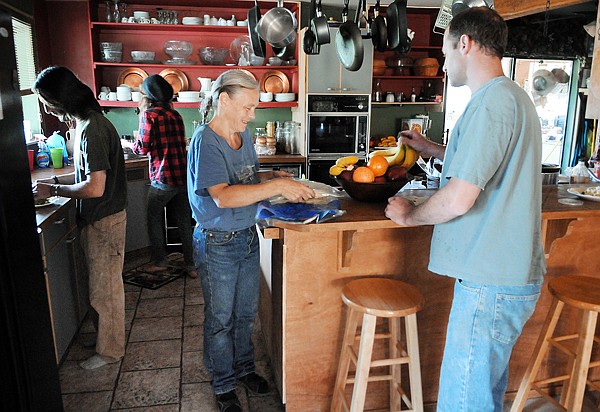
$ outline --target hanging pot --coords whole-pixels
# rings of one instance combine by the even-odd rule
[[[321,4],[321,0],[316,4],[316,11],[315,16],[311,18],[311,28],[314,33],[316,37],[317,44],[321,45],[330,43],[330,34],[326,16],[322,13]]]
[[[264,41],[276,47],[284,47],[293,42],[296,37],[297,21],[293,13],[283,6],[283,0],[278,0],[277,6],[268,11],[260,20],[257,27],[257,32]]]
[[[295,54],[296,43],[296,39],[294,39],[294,41],[288,45],[284,47],[280,48],[276,47],[272,47],[272,48],[274,55],[282,59],[282,60],[289,61],[289,60],[294,58]]]
[[[349,71],[358,71],[362,65],[364,54],[364,48],[362,36],[358,25],[361,8],[361,0],[358,1],[358,6],[354,21],[348,21],[348,6],[349,0],[345,0],[342,15],[343,22],[339,27],[336,37],[336,49],[339,61]]]
[[[248,28],[249,36],[253,52],[257,57],[265,57],[265,42],[260,37],[256,29],[258,24],[261,19],[261,13],[257,2],[259,1],[255,0],[255,6],[249,9],[247,17],[248,17]]]
[[[318,54],[320,50],[319,45],[318,45],[315,32],[312,30],[312,26],[313,25],[309,24],[304,34],[303,41],[303,49],[306,54],[311,55]],[[316,17],[316,0],[311,0],[310,13],[310,22]]]
[[[408,36],[408,27],[406,11],[407,0],[395,0],[386,10],[387,33],[388,41],[388,47],[401,53],[406,53],[410,51],[411,45],[411,40]]]
[[[380,6],[380,0],[377,0],[374,10],[374,19],[371,25],[371,33],[373,46],[374,46],[376,51],[382,52],[386,50],[388,41],[387,36],[387,29],[385,19],[386,18],[379,14]]]

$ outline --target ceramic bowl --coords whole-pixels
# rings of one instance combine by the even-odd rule
[[[229,49],[227,48],[206,47],[202,47],[199,51],[200,58],[203,63],[207,65],[223,65],[226,59],[229,54]]]
[[[346,180],[338,177],[334,177],[335,181],[342,186],[342,187],[351,198],[358,201],[372,203],[376,203],[387,202],[388,198],[394,196],[409,180],[399,180],[391,182],[371,183],[363,183]]]
[[[152,61],[155,59],[155,52],[151,51],[147,51],[135,50],[131,52],[131,56],[133,61],[137,62]]]

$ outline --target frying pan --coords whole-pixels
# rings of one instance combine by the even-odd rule
[[[272,48],[274,55],[282,59],[287,61],[293,58],[294,58],[296,45],[296,39],[294,39],[294,41],[288,45],[281,48],[276,47],[272,47]]]
[[[411,40],[408,36],[408,26],[406,12],[407,0],[396,0],[386,9],[387,28],[388,46],[390,49],[394,49],[401,53],[407,53],[411,47]]]
[[[309,24],[304,34],[303,43],[303,49],[306,54],[314,55],[319,53],[319,45],[318,45],[315,32],[312,29],[312,24]],[[311,0],[310,13],[310,21],[314,20],[316,16],[316,0]]]
[[[387,29],[385,19],[382,15],[379,14],[380,6],[380,0],[377,0],[374,10],[374,19],[371,26],[372,43],[377,51],[382,52],[386,50],[388,41],[387,33]]]
[[[319,45],[326,44],[330,43],[330,34],[326,16],[322,13],[321,4],[321,0],[319,0],[316,9],[315,16],[311,18],[311,28],[314,33],[316,37],[317,42]]]
[[[297,22],[296,18],[292,12],[283,6],[283,0],[277,0],[277,6],[266,12],[259,22],[256,29],[261,38],[273,46],[278,47],[284,47],[293,42],[296,37]]]
[[[265,42],[260,37],[256,29],[261,18],[261,14],[257,0],[255,0],[255,6],[249,9],[248,14],[248,30],[252,49],[254,54],[258,57],[265,57]]]
[[[349,0],[344,0],[344,8],[342,14],[343,23],[339,27],[336,37],[336,49],[339,61],[349,71],[358,71],[362,65],[364,56],[364,48],[363,41],[358,24],[360,16],[361,6],[361,0],[358,1],[358,5],[354,21],[348,21],[348,6]]]

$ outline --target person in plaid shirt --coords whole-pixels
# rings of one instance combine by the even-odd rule
[[[165,241],[163,215],[165,206],[169,204],[175,216],[182,244],[184,257],[188,275],[193,278],[198,277],[193,261],[192,238],[192,217],[187,195],[186,181],[187,159],[184,124],[181,115],[172,107],[173,87],[160,75],[153,75],[145,78],[142,84],[143,97],[140,103],[140,112],[139,134],[132,148],[134,153],[149,156],[151,185],[148,192],[147,224],[151,247],[151,261],[141,269],[151,273],[165,271],[169,266]]]

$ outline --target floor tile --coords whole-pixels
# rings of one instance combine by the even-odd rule
[[[186,288],[185,295],[185,305],[199,305],[204,304],[204,299],[203,297],[201,288]]]
[[[191,327],[185,327],[184,330],[183,348],[183,352],[196,351],[201,351],[203,348],[203,326],[193,326]]]
[[[64,412],[79,412],[83,411],[90,412],[105,412],[109,410],[113,394],[112,390],[108,391],[71,394],[65,394],[62,396],[63,402]]]
[[[210,374],[206,368],[203,361],[203,351],[192,351],[182,353],[182,383],[189,383],[210,382],[211,378]]]
[[[147,406],[135,408],[128,408],[118,409],[112,408],[111,411],[128,412],[179,412],[179,402],[174,404],[169,404],[154,406]]]
[[[176,297],[171,297],[167,298],[147,299],[139,301],[136,313],[136,318],[168,317],[177,317],[181,318],[183,314],[183,303],[181,298]]]
[[[125,372],[121,373],[116,389],[112,407],[115,408],[126,408],[152,406],[164,404],[179,403],[180,368],[169,368],[143,371]]]
[[[59,371],[60,383],[63,394],[71,393],[75,393],[113,390],[118,376],[120,366],[120,362],[110,364],[94,370],[85,370],[79,367],[76,361],[70,361],[66,360],[62,365]]]
[[[196,326],[203,325],[204,321],[204,305],[186,305],[184,308],[184,327]]]
[[[215,396],[210,383],[196,383],[192,384],[182,384],[182,393],[181,412],[218,412]],[[248,401],[244,389],[238,388],[236,392],[244,411],[248,411]]]
[[[177,339],[181,339],[182,335],[182,321],[181,317],[164,317],[160,318],[154,318],[134,319],[130,333],[129,342],[133,342],[157,340]]]
[[[158,289],[154,290],[143,288],[141,294],[141,300],[148,299],[158,298],[173,297],[182,297],[184,294],[185,282],[182,276],[181,278],[175,280],[168,284],[163,286]]]
[[[125,292],[125,309],[135,309],[140,295],[139,291],[132,291],[128,292]]]
[[[165,368],[180,367],[181,361],[181,339],[169,340],[142,342],[131,342],[127,345],[125,357],[123,358],[122,371],[128,371]]]

